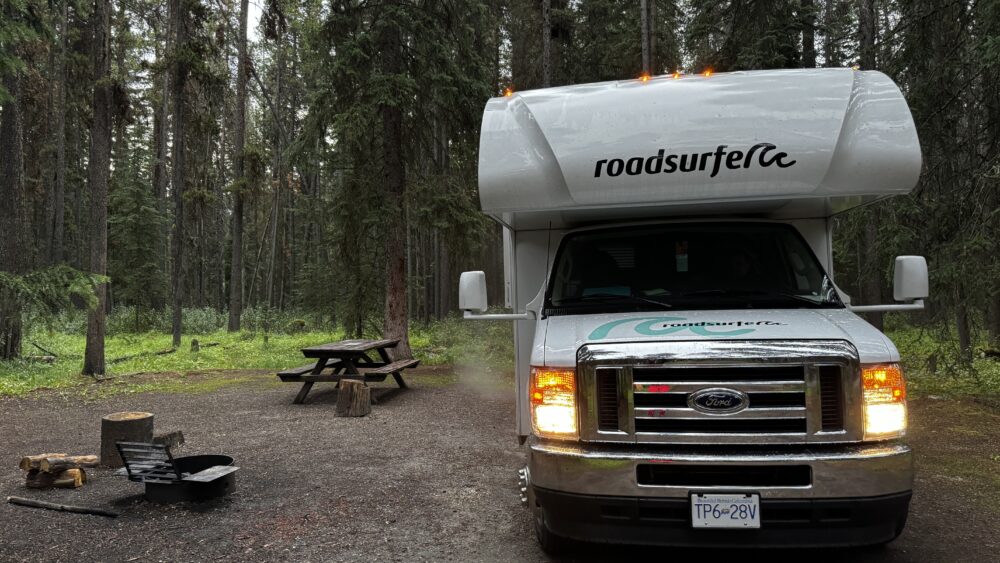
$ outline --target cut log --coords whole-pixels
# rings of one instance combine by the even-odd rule
[[[150,443],[153,437],[154,414],[145,412],[123,412],[106,415],[102,418],[100,464],[112,468],[123,467],[123,463],[116,447],[116,442],[133,442]]]
[[[87,482],[86,472],[81,468],[67,469],[56,475],[56,479],[53,482],[53,486],[57,488],[78,488]]]
[[[56,458],[69,456],[65,453],[45,453],[40,455],[22,457],[19,466],[21,470],[28,471],[35,469],[39,469],[39,465],[42,460],[51,457]]]
[[[70,469],[74,469],[84,467],[97,467],[99,462],[97,455],[87,455],[84,456],[48,457],[41,460],[38,465],[39,469],[45,472],[52,473],[58,473]]]
[[[371,412],[371,389],[361,381],[346,379],[340,380],[340,385],[335,412],[336,416],[341,417],[360,417],[365,416]]]
[[[27,475],[25,484],[27,488],[39,489],[56,488],[79,488],[88,481],[84,470],[80,468],[75,469],[70,469],[57,473],[49,473],[37,469],[29,471]]]
[[[101,509],[53,503],[18,497],[7,497],[7,502],[11,504],[39,508],[76,513],[98,515],[115,518],[119,515],[114,512]]]

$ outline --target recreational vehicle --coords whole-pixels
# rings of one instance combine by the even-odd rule
[[[572,540],[696,546],[841,546],[888,543],[900,534],[906,521],[913,480],[912,452],[905,442],[907,411],[905,380],[894,343],[856,313],[920,309],[929,290],[924,258],[900,255],[894,262],[893,305],[857,304],[836,284],[831,239],[836,213],[913,190],[921,170],[920,147],[911,113],[897,86],[882,73],[847,69],[817,69],[677,75],[526,91],[489,100],[484,111],[479,153],[479,194],[482,210],[503,225],[507,313],[488,309],[484,272],[465,272],[460,279],[460,305],[469,319],[514,321],[518,433],[528,455],[520,483],[542,547],[556,552]]]

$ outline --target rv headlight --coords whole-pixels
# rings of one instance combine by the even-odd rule
[[[539,436],[558,438],[575,438],[577,434],[577,424],[575,370],[571,368],[531,367],[530,403],[533,432]]]
[[[899,437],[905,434],[907,423],[906,394],[905,383],[901,367],[897,363],[866,365],[862,367],[862,375],[864,406],[865,440],[875,440]]]

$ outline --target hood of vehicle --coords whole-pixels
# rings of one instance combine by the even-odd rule
[[[573,366],[576,362],[577,349],[589,343],[722,340],[844,340],[854,344],[863,363],[898,361],[898,353],[893,345],[881,332],[847,309],[741,309],[737,310],[705,310],[549,316],[545,321],[542,349],[535,352],[542,352],[541,364],[553,366]]]

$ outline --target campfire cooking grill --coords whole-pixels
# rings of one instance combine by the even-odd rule
[[[157,503],[200,502],[227,495],[235,489],[235,473],[239,468],[233,465],[233,458],[223,455],[201,455],[173,458],[168,447],[162,444],[127,442],[117,442],[117,447],[125,465],[124,472],[131,481],[145,483],[145,496],[148,501]]]

